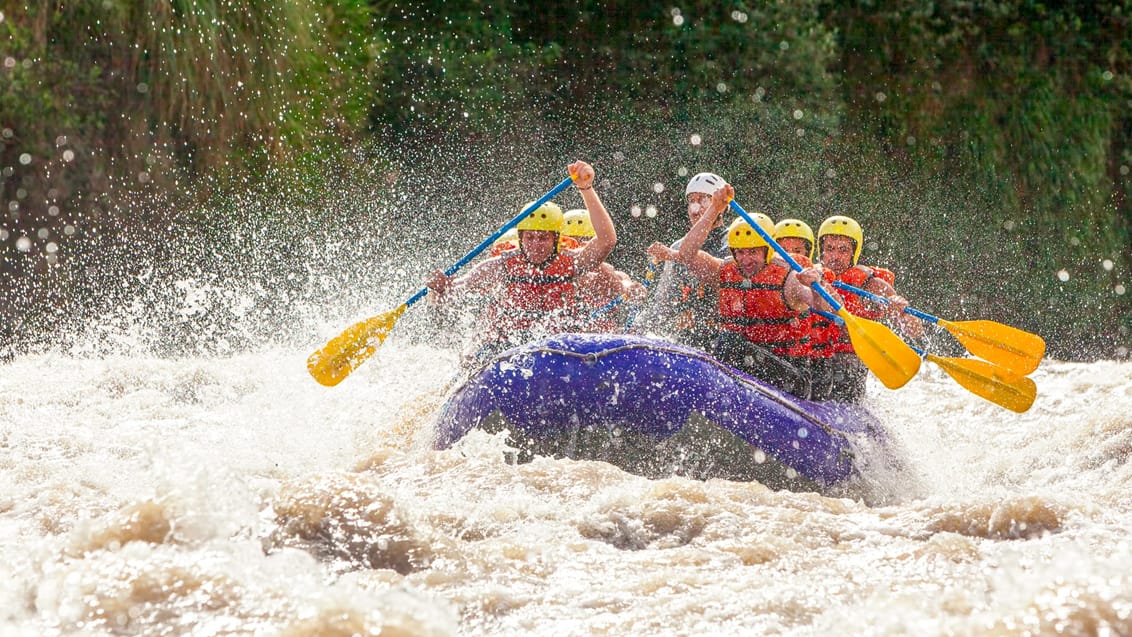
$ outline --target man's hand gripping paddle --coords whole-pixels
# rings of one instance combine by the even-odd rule
[[[811,286],[834,310],[843,321],[857,356],[881,381],[887,388],[894,389],[902,387],[917,373],[921,363],[919,355],[888,327],[880,323],[852,315],[832,296],[815,281]],[[802,268],[736,201],[731,200],[728,205],[755,230],[790,266],[796,272],[801,272]]]
[[[396,322],[409,306],[413,305],[428,293],[428,287],[423,287],[404,303],[392,310],[356,323],[328,342],[324,347],[310,355],[307,361],[309,371],[316,381],[327,386],[334,386],[344,379],[373,354],[386,338]],[[571,175],[502,226],[495,232],[445,271],[446,276],[451,276],[494,242],[508,230],[515,226],[532,211],[544,204],[571,184],[578,177]]]

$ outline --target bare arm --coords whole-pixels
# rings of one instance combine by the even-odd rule
[[[889,300],[886,310],[890,317],[899,318],[905,308],[909,306],[906,299],[897,293],[893,286],[883,279],[877,276],[870,276],[864,287],[865,290]]]
[[[872,276],[865,285],[865,290],[884,297],[889,301],[886,305],[885,310],[888,317],[896,321],[907,335],[914,337],[922,336],[924,329],[923,322],[918,318],[904,313],[904,309],[909,306],[908,301],[894,289],[892,285],[878,277]]]
[[[453,277],[445,275],[443,271],[437,270],[430,275],[426,282],[427,287],[433,292],[432,302],[437,303],[445,302],[449,299],[473,291],[486,291],[498,286],[503,280],[503,257],[494,257],[478,264],[463,277]]]
[[[646,253],[653,259],[658,262],[676,260],[678,255],[677,251],[673,250],[667,246],[659,242],[655,242],[646,249]]]
[[[792,271],[788,274],[784,284],[784,295],[787,305],[792,309],[798,312],[802,312],[811,307],[815,307],[819,304],[820,296],[809,285],[820,278],[820,271],[812,267],[799,272]],[[823,307],[818,309],[827,309]]]
[[[702,250],[703,245],[727,204],[734,195],[734,190],[729,184],[725,184],[713,194],[711,209],[699,218],[682,240],[676,260],[688,266],[691,272],[702,282],[717,282],[719,270],[723,267],[724,260],[715,257]]]
[[[593,188],[594,172],[593,167],[583,161],[577,161],[569,167],[570,173],[576,175],[575,185],[581,194],[594,229],[595,235],[576,256],[576,267],[578,272],[585,272],[591,270],[607,258],[617,243],[617,234],[611,217]]]

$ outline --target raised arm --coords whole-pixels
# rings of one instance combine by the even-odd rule
[[[591,165],[583,161],[577,161],[569,167],[570,174],[576,175],[575,185],[582,197],[591,220],[595,235],[576,256],[576,267],[579,272],[589,271],[605,260],[617,244],[617,234],[612,220],[593,187],[595,172]]]
[[[707,253],[702,250],[703,245],[727,204],[734,196],[734,188],[729,184],[725,184],[713,194],[710,209],[698,219],[681,242],[676,260],[688,266],[690,271],[700,280],[704,282],[716,281],[724,261]]]

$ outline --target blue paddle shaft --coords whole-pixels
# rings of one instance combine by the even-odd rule
[[[837,315],[824,311],[811,308],[811,311],[835,323],[844,324],[844,319]]]
[[[886,304],[890,301],[883,296],[877,295],[868,291],[843,282],[837,281],[832,284],[838,288],[858,295],[878,303]],[[934,316],[907,306],[903,311],[915,317],[937,324],[941,320]]]
[[[729,203],[730,207],[754,229],[790,266],[796,272],[802,272],[802,267],[778,243],[774,238],[765,231],[733,198]],[[819,284],[816,280],[810,286],[837,312],[841,311],[842,305]]]
[[[540,198],[526,207],[519,213],[445,271],[446,276],[451,276],[492,244],[496,240],[509,230],[514,227],[531,212],[544,204],[573,183],[575,176],[569,176]],[[425,296],[429,289],[426,285],[406,301],[405,305],[410,306]]]

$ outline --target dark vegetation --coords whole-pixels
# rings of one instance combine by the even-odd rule
[[[341,287],[389,284],[379,276],[340,274],[331,265],[343,243],[375,256],[396,236],[407,271],[390,298],[420,283],[417,275],[463,253],[522,204],[558,181],[568,160],[585,157],[597,166],[603,196],[621,227],[618,266],[639,274],[648,242],[674,240],[683,230],[682,186],[689,173],[713,169],[733,182],[745,207],[817,224],[830,213],[856,216],[867,228],[866,260],[893,266],[913,304],[950,319],[995,319],[1044,334],[1055,357],[1082,359],[1127,356],[1132,332],[1132,63],[1132,2],[933,1],[744,3],[694,2],[398,2],[382,0],[108,0],[80,2],[2,0],[0,8],[0,312],[9,352],[49,342],[58,326],[140,297],[122,280],[145,278],[162,262],[167,273],[222,260],[265,282],[259,305],[290,304],[320,276],[327,303]],[[438,256],[422,252],[440,233],[451,239]]]

